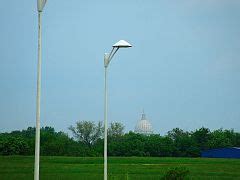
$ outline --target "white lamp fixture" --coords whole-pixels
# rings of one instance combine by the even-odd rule
[[[48,0],[38,0],[37,2],[37,6],[38,12],[42,12],[45,5],[47,1]]]
[[[111,60],[115,54],[118,50],[120,48],[127,48],[132,47],[132,45],[128,43],[128,42],[124,40],[120,40],[111,47],[113,47],[110,53],[105,53],[104,58],[104,63],[105,75],[104,82],[105,80],[104,95],[105,93],[104,98],[105,96],[104,101],[104,180],[107,180],[107,128],[108,130],[107,122],[107,118],[108,112],[107,114],[108,108],[107,103],[107,68]]]
[[[128,43],[128,42],[124,40],[121,40],[119,41],[112,46],[113,47],[123,48],[127,48],[132,47],[132,45]]]

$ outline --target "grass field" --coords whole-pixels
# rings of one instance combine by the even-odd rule
[[[188,179],[240,179],[240,159],[213,159],[191,158],[157,158],[127,157],[111,157],[109,160],[109,179],[122,180],[143,180],[160,179],[169,168],[178,167],[186,167],[190,172],[187,178]],[[65,180],[78,179],[84,179],[88,180],[95,179],[103,179],[103,158],[79,157],[41,157],[40,168],[40,179],[44,179],[49,180],[54,179]],[[33,179],[33,171],[34,157],[24,156],[0,156],[0,180],[7,180],[16,179],[21,180]]]

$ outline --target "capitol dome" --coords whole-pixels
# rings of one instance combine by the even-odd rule
[[[146,116],[144,112],[143,111],[142,116],[141,118],[136,125],[135,129],[135,133],[138,133],[148,135],[153,133],[152,126],[150,122],[146,119]]]

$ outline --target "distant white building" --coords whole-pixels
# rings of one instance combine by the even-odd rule
[[[149,120],[147,120],[146,116],[144,112],[144,110],[141,117],[141,118],[137,123],[135,127],[135,128],[134,132],[137,133],[143,134],[145,135],[149,135],[153,133],[152,125],[151,124]]]

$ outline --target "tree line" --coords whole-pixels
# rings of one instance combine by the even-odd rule
[[[214,148],[231,147],[240,147],[240,133],[234,131],[233,129],[229,130],[220,129],[212,131],[210,129],[203,127],[190,132],[178,128],[174,128],[165,135],[161,136],[160,134],[144,135],[135,133],[131,131],[127,133],[124,133],[124,127],[121,123],[115,122],[116,123],[111,123],[108,129],[108,156],[149,156],[162,157],[166,156],[171,157],[199,157],[201,152],[201,151]],[[53,127],[41,127],[41,144],[40,149],[41,155],[48,156],[103,156],[103,126],[100,122],[96,123],[89,121],[78,121],[75,126],[70,126],[69,129],[72,133],[74,137],[71,137],[67,134],[63,132],[56,132]],[[0,155],[34,155],[35,141],[35,127],[29,127],[25,130],[19,131],[13,131],[9,133],[0,133]]]

